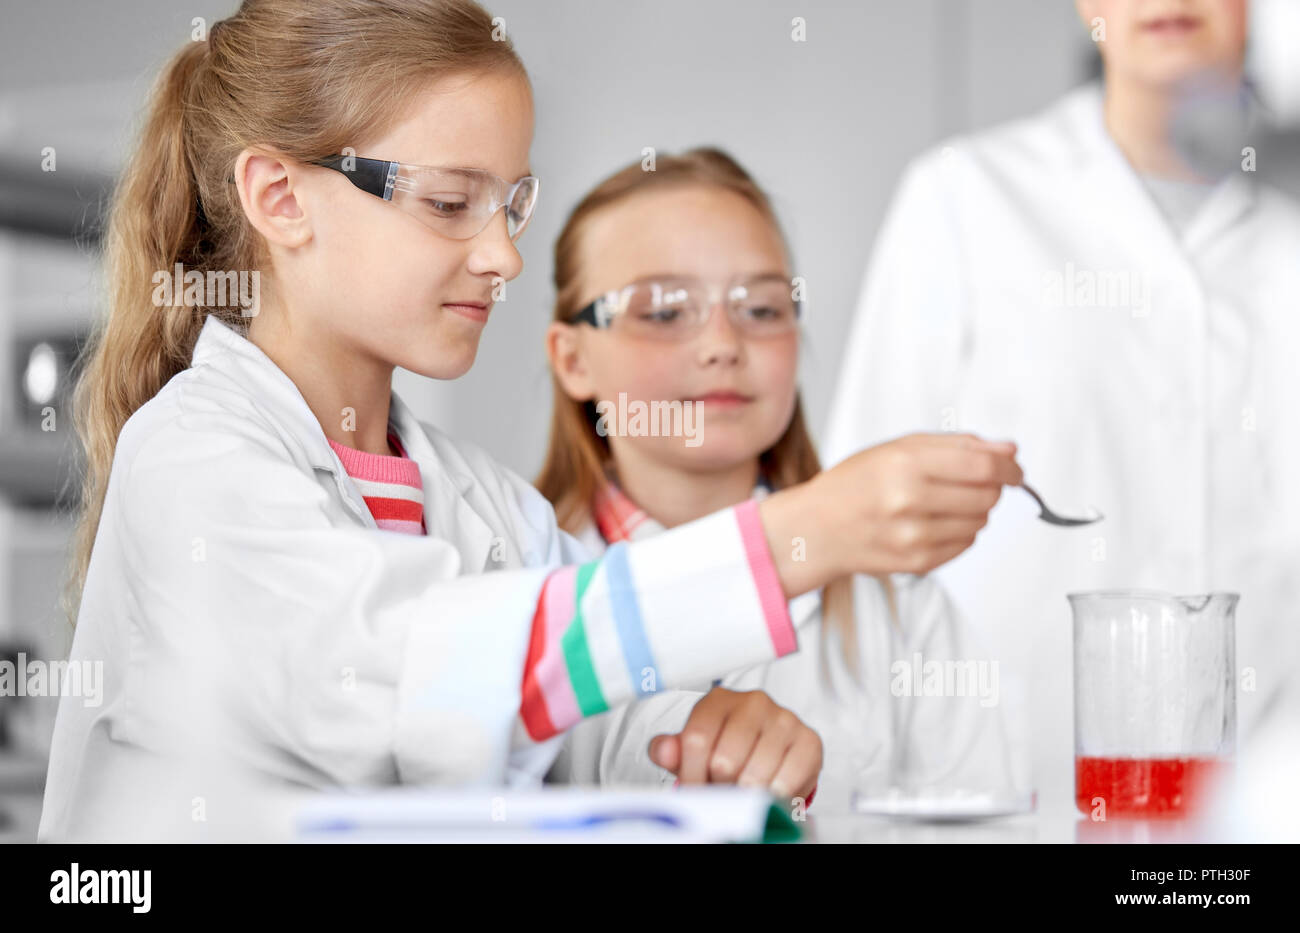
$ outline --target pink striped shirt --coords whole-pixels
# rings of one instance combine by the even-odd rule
[[[390,426],[388,440],[401,456],[373,454],[340,444],[330,439],[329,443],[341,461],[345,470],[360,490],[367,505],[379,528],[408,534],[421,535],[426,533],[423,517],[423,501],[422,480],[418,464],[407,456],[395,431]]]

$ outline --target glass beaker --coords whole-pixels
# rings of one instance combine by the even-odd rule
[[[1076,776],[1075,798],[1080,811],[1095,818],[1183,816],[1194,811],[1234,753],[1236,722],[1234,615],[1239,596],[1234,593],[1181,596],[1134,590],[1068,594],[1073,614]]]

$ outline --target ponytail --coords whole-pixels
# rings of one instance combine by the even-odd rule
[[[192,267],[200,234],[197,208],[198,194],[188,156],[183,123],[188,87],[205,60],[206,44],[188,43],[168,64],[158,82],[136,153],[117,184],[106,232],[104,262],[112,314],[99,320],[87,348],[88,356],[73,396],[73,421],[83,447],[86,464],[81,491],[82,514],[73,543],[73,587],[65,592],[65,610],[73,621],[103,503],[117,438],[127,418],[188,363],[186,353],[193,345],[202,322],[198,309],[160,309],[151,304],[153,272],[172,269],[177,262]]]

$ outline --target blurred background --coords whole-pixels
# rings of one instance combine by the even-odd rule
[[[1070,0],[664,0],[652,4],[582,0],[498,0],[484,4],[504,21],[533,78],[538,112],[532,165],[543,181],[541,201],[521,248],[527,266],[491,319],[475,367],[464,379],[444,385],[402,371],[396,388],[424,419],[484,447],[530,479],[541,460],[551,399],[541,344],[551,306],[551,244],[568,210],[591,185],[654,147],[659,153],[714,143],[734,154],[772,194],[809,293],[802,373],[804,404],[815,432],[825,420],[845,335],[875,233],[905,162],[946,137],[1035,112],[1097,72],[1096,55]],[[151,82],[167,56],[189,39],[197,16],[209,26],[238,7],[234,0],[58,0],[35,4],[4,0],[0,55],[0,654],[56,659],[66,650],[69,628],[56,609],[71,521],[77,458],[66,392],[76,346],[103,305],[97,287],[97,232],[101,209],[124,159]],[[33,838],[55,700],[0,697],[0,839]],[[1259,66],[1277,72],[1294,66],[1262,45]],[[1272,153],[1297,153],[1295,137],[1282,125]],[[1295,191],[1298,185],[1275,165],[1260,171]],[[790,40],[795,16],[806,20],[806,42]],[[1261,1],[1255,13],[1258,28],[1268,15]]]

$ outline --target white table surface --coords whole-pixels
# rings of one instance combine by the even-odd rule
[[[1093,822],[1075,810],[1071,797],[1065,794],[1048,795],[1045,804],[1041,792],[1035,812],[1005,817],[961,822],[929,822],[854,813],[848,800],[818,797],[800,825],[806,843],[977,843],[1055,843],[1145,843],[1206,841],[1195,827],[1180,822],[1113,820],[1103,823]],[[42,799],[43,769],[33,760],[0,759],[0,843],[34,843]]]

